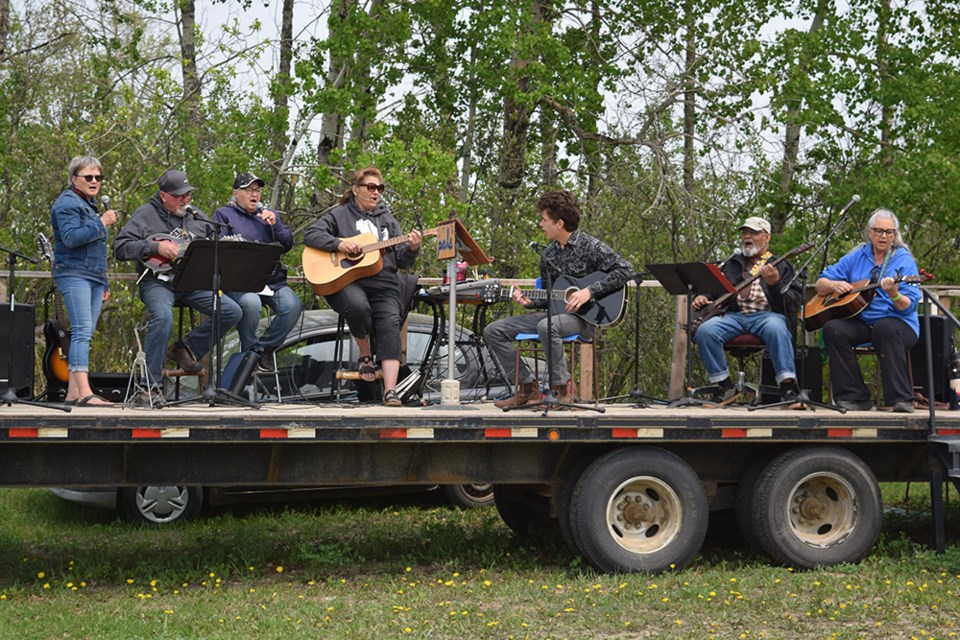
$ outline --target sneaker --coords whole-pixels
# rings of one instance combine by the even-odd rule
[[[849,411],[869,411],[873,405],[869,400],[860,401],[840,400],[836,400],[836,405]]]
[[[737,397],[739,393],[736,387],[728,377],[720,381],[715,384],[716,388],[712,393],[709,399],[712,402],[718,404],[724,404],[728,403]]]
[[[197,361],[187,346],[182,342],[176,342],[167,350],[167,357],[176,363],[179,368],[186,372],[193,373],[198,372],[202,370],[202,364]]]
[[[264,350],[261,355],[257,367],[258,372],[265,373],[275,373],[274,358],[274,350]]]
[[[915,409],[914,402],[911,400],[907,401],[903,401],[894,403],[892,411],[896,413],[914,413]]]

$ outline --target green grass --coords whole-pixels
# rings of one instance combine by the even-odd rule
[[[931,537],[926,486],[884,485],[884,499],[889,509],[878,547],[864,563],[806,572],[776,566],[740,543],[728,514],[715,514],[704,550],[689,569],[669,575],[598,575],[556,540],[523,540],[510,533],[491,508],[463,512],[421,497],[321,503],[303,507],[226,511],[164,530],[130,526],[108,512],[68,504],[42,490],[0,490],[0,639],[104,638],[155,638],[559,638],[950,638],[960,633],[960,507],[949,505],[948,553],[938,556],[924,546]]]

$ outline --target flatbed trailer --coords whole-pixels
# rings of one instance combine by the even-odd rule
[[[942,531],[942,504],[936,504],[944,478],[957,478],[960,412],[897,414],[879,411],[784,410],[735,408],[606,406],[606,411],[502,411],[489,404],[393,408],[336,404],[283,404],[266,404],[257,409],[201,404],[155,409],[83,407],[69,413],[19,404],[0,406],[0,486],[76,488],[155,485],[212,486],[305,486],[494,483],[497,509],[509,527],[524,535],[558,528],[571,548],[603,572],[663,571],[687,566],[702,545],[710,510],[734,508],[743,535],[779,563],[807,567],[857,561],[869,554],[879,532],[883,512],[878,482],[930,481]]]

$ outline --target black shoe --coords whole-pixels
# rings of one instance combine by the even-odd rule
[[[914,404],[912,400],[906,401],[898,402],[894,403],[892,411],[896,413],[914,413],[915,409]]]
[[[728,377],[716,383],[717,390],[714,391],[710,398],[710,401],[718,404],[722,404],[733,400],[739,393],[736,388]]]
[[[861,401],[837,400],[836,402],[837,406],[850,411],[869,411],[873,405],[869,400]]]
[[[176,342],[167,350],[167,357],[175,362],[179,368],[186,372],[193,373],[201,371],[203,367],[195,358],[187,346],[182,342]]]

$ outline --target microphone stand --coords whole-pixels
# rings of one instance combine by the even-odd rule
[[[8,276],[9,293],[8,298],[8,333],[6,381],[7,385],[2,397],[2,403],[9,407],[15,404],[23,404],[32,406],[53,408],[67,412],[71,412],[71,407],[59,404],[44,403],[32,400],[26,400],[18,397],[13,382],[14,352],[15,290],[15,267],[17,256],[37,265],[38,261],[14,250],[0,247],[0,251],[6,252],[9,267]]]
[[[550,268],[546,269],[546,279],[544,283],[547,301],[547,342],[542,344],[545,354],[548,389],[540,404],[544,406],[542,417],[547,417],[550,410],[560,407],[565,407],[577,409],[588,409],[602,413],[606,412],[603,407],[560,402],[554,391],[553,368],[553,355],[551,342],[553,337],[552,327],[553,311],[553,276],[550,269],[561,271],[556,266],[543,252],[538,243],[531,243],[530,246]],[[535,406],[540,406],[534,403],[512,407],[504,407],[504,411]],[[574,372],[570,371],[571,379]]]
[[[631,278],[635,284],[635,320],[633,340],[634,359],[633,386],[627,395],[623,395],[603,398],[604,402],[617,400],[629,397],[634,403],[633,408],[647,408],[651,405],[643,401],[648,400],[653,404],[659,404],[666,405],[670,403],[666,400],[645,394],[640,387],[639,374],[640,350],[640,331],[639,327],[641,314],[640,297],[639,299],[640,286],[645,276],[651,276],[650,272],[637,273]]]
[[[801,333],[804,337],[800,346],[802,352],[798,374],[797,386],[800,391],[796,402],[789,402],[785,400],[765,405],[751,405],[748,410],[753,410],[763,408],[773,408],[795,404],[799,404],[801,408],[809,408],[813,410],[818,407],[834,410],[846,414],[846,409],[837,405],[814,401],[809,398],[808,390],[800,387],[805,378],[807,354],[807,346],[805,336],[806,305],[804,300],[801,304],[799,321]],[[786,293],[797,279],[801,277],[802,289],[806,293],[808,267],[815,257],[822,251],[825,255],[827,246],[832,238],[847,219],[847,215],[851,207],[860,200],[859,195],[855,195],[842,211],[842,215],[820,244],[813,250],[800,268],[796,269],[792,277],[781,285],[781,294]]]

